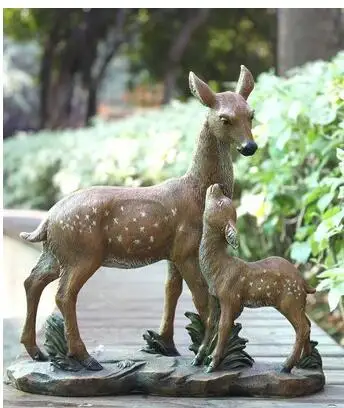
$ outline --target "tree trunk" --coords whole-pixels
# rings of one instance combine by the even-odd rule
[[[40,78],[40,116],[39,125],[41,130],[46,127],[47,120],[48,116],[48,105],[49,91],[51,84],[52,61],[53,57],[53,50],[49,41],[45,45],[41,62],[39,78]]]
[[[97,110],[97,86],[90,86],[89,89],[87,101],[86,121],[86,125],[89,126],[91,125],[91,121],[94,116],[96,116]]]
[[[190,16],[184,23],[183,27],[180,31],[172,45],[169,52],[164,79],[164,91],[162,104],[168,104],[172,97],[176,82],[179,64],[183,55],[186,50],[193,33],[205,22],[208,17],[209,9],[192,9]]]
[[[344,47],[343,17],[341,9],[294,9],[278,9],[278,72],[281,76],[289,69],[303,64],[309,61],[313,61],[319,59],[327,60],[336,55],[336,53]]]

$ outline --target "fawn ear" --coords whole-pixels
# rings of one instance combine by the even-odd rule
[[[228,222],[225,228],[225,238],[228,244],[235,249],[236,249],[239,247],[239,243],[238,236],[236,229],[229,223]]]
[[[215,94],[210,88],[207,84],[200,79],[192,72],[190,72],[189,75],[189,85],[191,93],[198,99],[201,103],[210,108],[214,107],[216,103],[216,96]]]
[[[254,88],[254,80],[252,75],[250,71],[243,65],[241,65],[241,70],[236,89],[236,93],[237,93],[244,97],[246,100]]]

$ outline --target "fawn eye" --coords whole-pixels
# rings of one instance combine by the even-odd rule
[[[222,116],[220,116],[220,120],[222,121],[223,125],[227,125],[231,124],[231,123],[228,117]]]

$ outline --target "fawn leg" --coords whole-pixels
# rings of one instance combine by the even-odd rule
[[[207,348],[212,338],[212,334],[214,333],[214,329],[216,325],[217,309],[217,301],[215,296],[209,294],[209,303],[208,310],[209,308],[208,316],[206,324],[206,329],[203,341],[199,348],[198,352],[191,364],[194,365],[200,365],[204,359]]]
[[[182,292],[182,288],[183,282],[182,278],[175,264],[170,261],[168,263],[168,269],[167,276],[165,284],[165,289],[164,310],[161,322],[160,329],[160,335],[164,341],[168,349],[170,355],[179,355],[174,343],[173,337],[174,333],[174,321],[176,308],[178,300]]]
[[[60,310],[64,318],[65,324],[65,331],[68,347],[68,356],[73,358],[79,362],[89,370],[93,371],[97,371],[103,368],[94,358],[90,356],[86,349],[85,345],[81,339],[77,321],[76,310],[76,302],[79,291],[89,278],[93,275],[100,265],[100,263],[90,262],[88,260],[84,260],[71,268],[64,270],[59,283],[59,288],[56,297],[56,303]]]
[[[36,321],[38,305],[42,292],[47,285],[58,278],[60,270],[59,265],[55,257],[44,249],[36,265],[32,270],[31,273],[24,283],[26,293],[27,307],[26,319],[25,322],[21,337],[21,342],[25,347],[29,355],[35,360],[43,361],[48,359],[38,347],[36,343]]]
[[[205,324],[208,316],[208,287],[204,278],[200,270],[199,262],[198,253],[193,256],[186,259],[182,264],[178,265],[181,275],[186,282],[191,292],[194,304],[200,316],[201,319]]]
[[[300,311],[296,316],[292,311],[289,315],[285,314],[285,315],[293,326],[296,333],[296,337],[294,347],[291,355],[287,359],[284,363],[281,372],[289,373],[296,364],[300,359],[303,348],[306,340],[308,339],[310,331],[309,325],[304,313]]]
[[[225,348],[227,340],[230,335],[230,331],[233,326],[235,317],[238,313],[238,310],[234,310],[231,304],[227,302],[223,302],[220,300],[221,307],[221,311],[218,329],[218,338],[216,346],[213,352],[211,357],[211,361],[206,371],[211,373],[219,365],[223,357],[224,348]]]

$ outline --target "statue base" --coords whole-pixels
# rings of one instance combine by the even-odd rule
[[[134,393],[148,394],[164,396],[209,397],[251,396],[272,397],[297,397],[311,394],[322,390],[325,383],[324,372],[320,369],[307,369],[294,368],[290,374],[280,372],[280,367],[267,363],[255,363],[250,367],[233,370],[221,370],[206,374],[204,366],[197,367],[191,366],[192,356],[184,356],[168,357],[146,353],[142,351],[132,353],[114,352],[104,352],[96,357],[103,366],[103,370],[95,372],[84,370],[76,372],[69,372],[56,368],[49,362],[37,362],[29,360],[23,360],[16,362],[8,368],[7,373],[10,383],[19,390],[31,393],[59,396],[77,397],[120,395]]]

